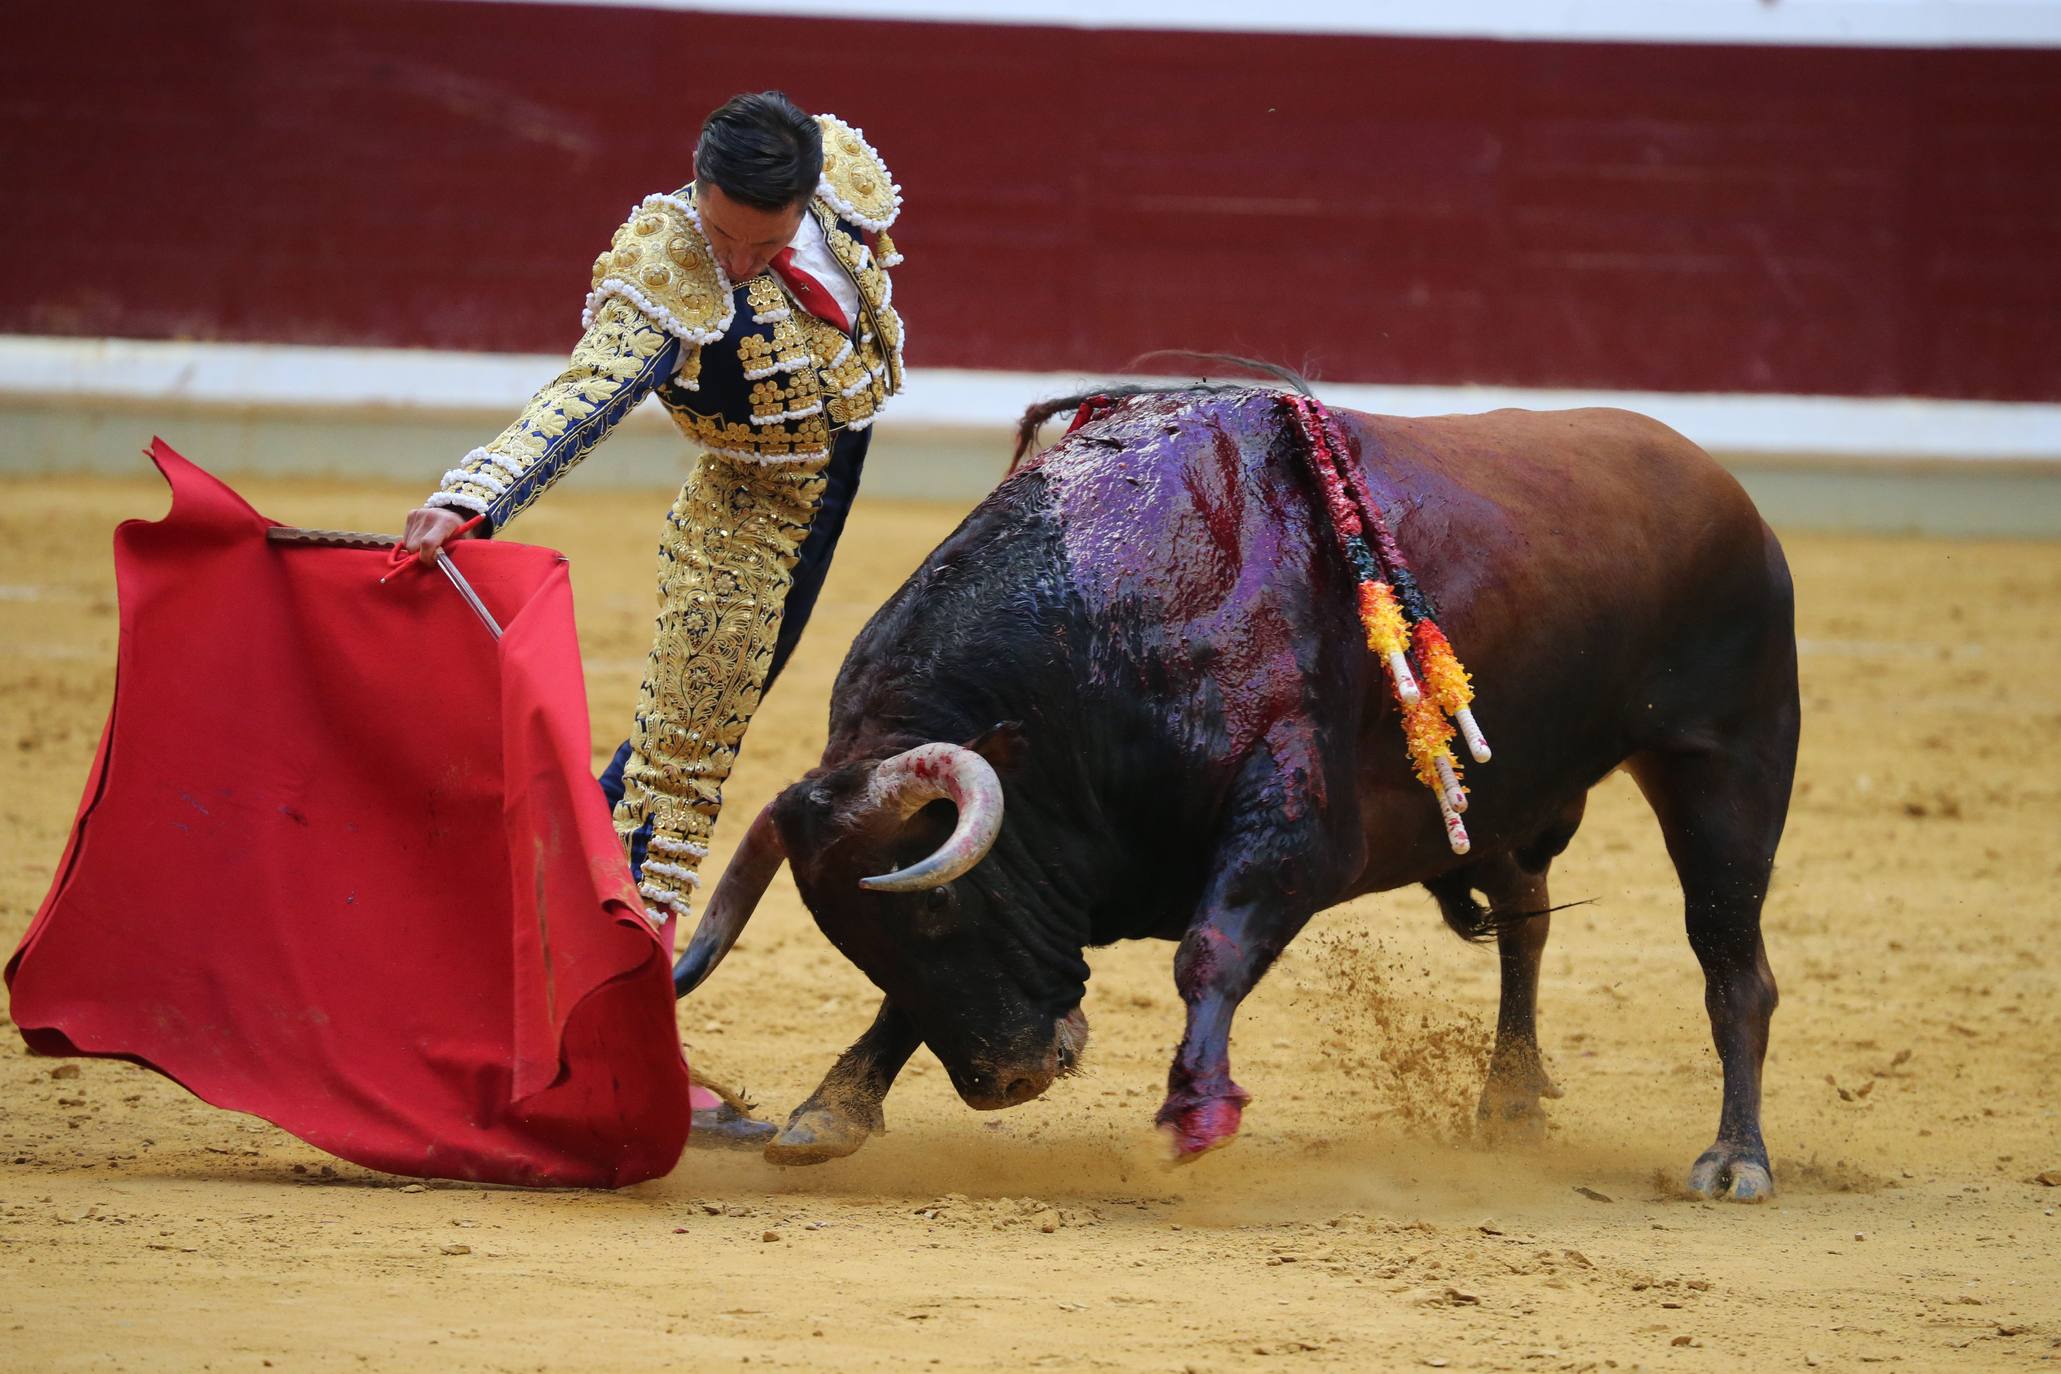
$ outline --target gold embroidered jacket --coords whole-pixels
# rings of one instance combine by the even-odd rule
[[[645,198],[595,263],[583,318],[585,332],[565,372],[538,392],[513,425],[447,473],[429,503],[477,513],[494,529],[504,525],[570,469],[648,394],[656,393],[686,437],[706,452],[747,462],[804,463],[826,460],[836,431],[864,428],[902,384],[903,324],[893,305],[889,269],[901,261],[887,232],[900,210],[900,190],[859,130],[823,114],[824,170],[808,211],[817,218],[833,255],[857,289],[861,307],[850,334],[803,311],[771,272],[733,284],[707,247],[690,188]]]

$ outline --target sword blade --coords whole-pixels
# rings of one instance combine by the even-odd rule
[[[502,637],[503,631],[484,603],[457,568],[447,549],[443,551],[435,562],[485,626],[495,640]]]

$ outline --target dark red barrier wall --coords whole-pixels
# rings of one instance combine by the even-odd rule
[[[271,5],[100,0],[15,14],[0,53],[0,138],[8,209],[0,218],[0,331],[555,351],[572,341],[588,265],[635,198],[682,182],[699,118],[733,90],[773,84],[866,127],[909,197],[899,291],[916,365],[1097,370],[1165,345],[1229,349],[1296,363],[1335,379],[2058,399],[2061,383],[2061,52],[1687,47],[1131,32],[723,17],[660,11],[359,0]]]

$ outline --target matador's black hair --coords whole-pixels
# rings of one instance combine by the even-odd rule
[[[817,187],[823,164],[821,132],[817,122],[779,90],[736,95],[711,114],[702,127],[695,153],[695,178],[713,185],[731,199],[760,210],[783,210],[807,198]]]

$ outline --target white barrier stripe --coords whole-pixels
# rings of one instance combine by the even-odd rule
[[[540,382],[564,369],[564,356],[0,335],[0,398],[69,407],[101,401],[247,410],[420,410],[444,414],[476,411],[495,424],[521,412]],[[1471,386],[1394,386],[1319,382],[1314,387],[1327,403],[1368,412],[1409,416],[1476,412],[1510,406],[1538,409],[1611,406],[1651,415],[1719,454],[1791,455],[1868,461],[1928,460],[2061,464],[2061,403],[1734,393],[1684,393]],[[911,370],[894,407],[897,428],[1009,429],[1031,399],[1094,388],[1113,379],[1103,374],[1006,372],[929,368]],[[1130,378],[1145,383],[1186,379]]]
[[[1020,25],[1091,29],[1121,29],[1514,40],[1917,48],[2061,46],[2053,10],[2042,4],[1970,3],[1965,0],[1792,0],[1779,4],[1743,4],[1722,0],[1577,0],[1573,3],[1540,4],[1535,0],[1447,0],[1440,5],[1368,4],[1361,0],[1302,0],[1293,4],[1261,6],[1215,0],[991,0],[976,8],[961,0],[572,0],[577,3],[618,8],[934,22],[968,26]]]

